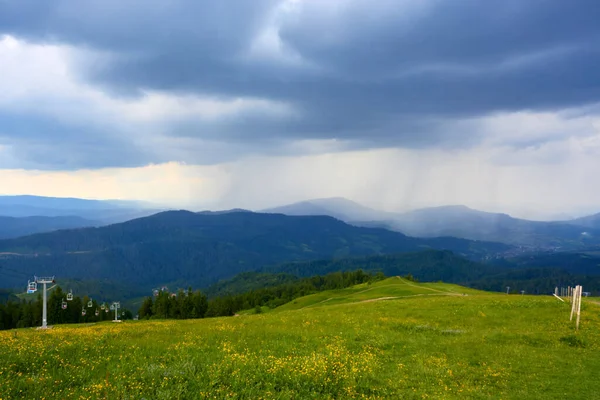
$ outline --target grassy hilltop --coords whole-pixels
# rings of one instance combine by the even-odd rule
[[[399,277],[395,277],[372,284],[365,283],[345,289],[326,291],[302,297],[275,309],[277,312],[281,311],[301,309],[310,307],[321,306],[327,306],[339,304],[351,304],[355,303],[388,300],[405,299],[417,297],[444,296],[460,296],[470,294],[476,294],[481,295],[490,293],[445,283],[415,283]]]
[[[139,399],[245,398],[249,399],[364,398],[416,399],[429,398],[458,399],[496,399],[591,398],[600,391],[600,382],[596,378],[600,365],[600,306],[584,298],[582,309],[582,323],[578,333],[569,321],[570,305],[551,297],[510,295],[480,292],[446,284],[416,284],[395,277],[374,284],[307,296],[269,313],[226,318],[180,321],[144,321],[56,327],[45,332],[32,329],[0,332],[0,398]]]

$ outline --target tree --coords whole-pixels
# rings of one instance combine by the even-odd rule
[[[170,302],[170,294],[164,291],[160,291],[154,303],[152,310],[152,315],[159,318],[169,318],[171,305]]]
[[[153,298],[151,297],[147,297],[142,304],[142,305],[139,310],[139,318],[142,319],[149,319],[153,314]]]
[[[67,310],[62,310],[62,302],[66,297],[63,292],[60,286],[57,286],[50,294],[48,301],[48,306],[47,310],[48,314],[48,324],[59,324],[64,323],[68,321],[68,314]]]

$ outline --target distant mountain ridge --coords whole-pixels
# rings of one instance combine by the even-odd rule
[[[26,195],[17,196],[0,196],[0,216],[5,218],[0,224],[0,238],[12,238],[34,233],[51,231],[58,229],[108,225],[109,224],[122,222],[132,219],[151,215],[163,210],[148,207],[151,206],[143,202],[118,200],[93,200],[73,198],[62,198]],[[15,220],[6,219],[7,217],[19,219]]]
[[[591,215],[574,219],[569,221],[566,221],[567,223],[581,226],[594,229],[600,229],[600,213],[596,213],[596,214]]]
[[[393,213],[374,210],[346,199],[334,198],[326,199],[309,200],[267,210],[263,212],[278,212],[289,215],[329,215],[356,226],[376,227],[394,230],[415,237],[431,237],[448,236],[474,240],[492,241],[522,246],[545,248],[560,248],[573,249],[600,244],[600,214],[569,221],[543,222],[514,218],[507,214],[486,212],[472,209],[463,205],[455,205],[426,208],[403,213]]]
[[[240,212],[244,212],[251,213],[252,211],[244,209],[238,208],[233,208],[235,209],[225,210],[220,210],[216,211],[206,210],[197,212],[197,214],[206,215],[215,215],[231,213]]]
[[[538,247],[558,247],[570,248],[583,247],[600,243],[600,231],[595,229],[587,229],[571,223],[532,221],[515,218],[503,213],[490,213],[472,209],[465,206],[443,206],[418,210],[402,214],[398,219],[392,222],[393,229],[401,231],[406,234],[419,237],[452,236],[475,240],[487,240],[519,245]]]
[[[379,221],[397,218],[400,214],[376,210],[362,205],[353,201],[340,197],[326,198],[309,200],[295,203],[288,205],[266,209],[258,211],[264,213],[280,213],[280,214],[301,216],[306,215],[328,215],[346,222],[361,221]]]
[[[58,216],[60,217],[46,217],[42,216],[17,218],[0,216],[0,239],[6,239],[29,235],[37,233],[53,231],[61,229],[69,229],[87,227],[93,227],[99,225],[98,222],[78,217]]]
[[[75,198],[52,197],[29,195],[16,195],[12,196],[6,195],[0,197],[0,209],[6,206],[17,205],[34,208],[58,210],[100,210],[110,208],[140,208],[143,203],[138,201],[116,200],[99,200]]]
[[[436,237],[454,237],[471,240],[498,242],[529,248],[575,250],[600,244],[600,213],[567,221],[544,222],[526,220],[512,217],[508,214],[484,212],[461,205],[456,205],[426,208],[402,213],[379,211],[341,197],[335,197],[303,201],[280,207],[265,209],[262,213],[296,216],[329,216],[355,226],[388,229],[415,237],[431,238]],[[115,200],[91,200],[72,198],[57,198],[25,195],[21,196],[0,196],[0,216],[23,217],[75,217],[94,222],[68,223],[53,225],[42,219],[6,223],[4,229],[0,229],[0,238],[11,238],[33,233],[86,226],[103,226],[152,215],[164,210],[148,208],[135,208],[149,205],[139,202]],[[216,215],[240,212],[252,212],[244,209],[235,208],[230,210],[213,211],[205,210],[197,213],[203,215]]]

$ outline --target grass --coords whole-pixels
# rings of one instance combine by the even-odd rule
[[[385,398],[396,399],[496,399],[593,398],[600,390],[597,372],[600,368],[600,306],[583,300],[581,328],[577,333],[569,319],[570,305],[548,296],[526,296],[483,293],[445,284],[407,285],[405,281],[391,279],[366,287],[358,287],[301,298],[294,306],[299,309],[236,317],[181,321],[139,321],[58,327],[45,331],[30,329],[0,332],[0,399],[42,398],[89,399],[183,399],[206,398],[283,399]],[[459,295],[426,295],[435,293],[429,288]],[[394,296],[399,298],[385,301],[363,301]]]
[[[488,292],[480,291],[451,284],[439,283],[415,283],[399,277],[394,277],[377,282],[373,284],[363,284],[344,289],[319,292],[315,294],[296,299],[289,303],[275,309],[276,312],[301,309],[310,307],[354,303],[365,301],[403,299],[411,297],[430,296],[444,296],[471,295],[476,294],[478,295],[489,294]]]

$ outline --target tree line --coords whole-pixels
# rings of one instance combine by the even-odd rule
[[[362,269],[351,272],[337,272],[322,276],[314,276],[306,278],[296,278],[296,280],[269,287],[260,287],[262,280],[269,279],[269,274],[258,274],[254,277],[248,276],[244,278],[247,284],[256,288],[243,293],[220,295],[210,299],[200,290],[193,291],[190,287],[186,290],[181,289],[174,293],[159,291],[157,295],[145,298],[138,312],[139,319],[180,319],[203,318],[234,315],[238,311],[254,308],[258,311],[263,307],[275,308],[299,297],[326,290],[340,289],[363,283],[373,282],[386,278],[382,273],[366,273]],[[47,313],[49,325],[69,323],[84,323],[110,320],[114,318],[114,311],[103,311],[99,303],[86,297],[75,297],[70,301],[66,301],[66,293],[57,285],[48,295]],[[40,326],[42,322],[42,295],[38,292],[37,299],[28,301],[24,300],[17,301],[10,299],[0,306],[0,329],[22,328]],[[119,313],[119,319],[131,319],[134,315],[128,310],[121,309]],[[63,301],[67,302],[67,309],[62,309]],[[253,278],[257,282],[247,282]],[[222,288],[226,294],[228,288]],[[92,307],[87,306],[91,300]],[[85,309],[85,315],[81,314]]]
[[[88,307],[90,300],[87,295],[82,298],[74,295],[71,301],[66,300],[67,296],[60,286],[56,286],[53,290],[49,291],[47,302],[47,316],[49,325],[72,323],[81,323],[96,322],[114,319],[114,311],[110,310],[107,302],[106,307],[107,311],[102,309],[102,305],[94,300],[91,300],[91,307]],[[14,300],[11,298],[4,303],[0,305],[0,330],[41,326],[42,322],[42,293],[38,292],[36,300]],[[124,309],[118,309],[119,319],[131,319],[133,316],[130,310]],[[63,301],[67,302],[67,308],[63,310]],[[86,315],[82,315],[84,309]]]
[[[139,311],[139,317],[147,319],[157,319],[173,318],[177,319],[231,316],[240,310],[254,309],[259,310],[263,307],[275,308],[299,297],[326,290],[340,289],[363,283],[378,281],[386,277],[381,273],[373,274],[359,270],[351,272],[337,272],[322,276],[314,276],[270,287],[265,287],[251,290],[244,293],[223,295],[209,299],[199,291],[191,294],[191,290],[185,291],[180,290],[177,294],[160,291],[156,297],[146,297]],[[255,279],[265,279],[266,274],[258,274]],[[255,286],[259,286],[261,282],[257,282]],[[252,279],[248,275],[245,279]],[[245,283],[252,286],[249,282]]]

